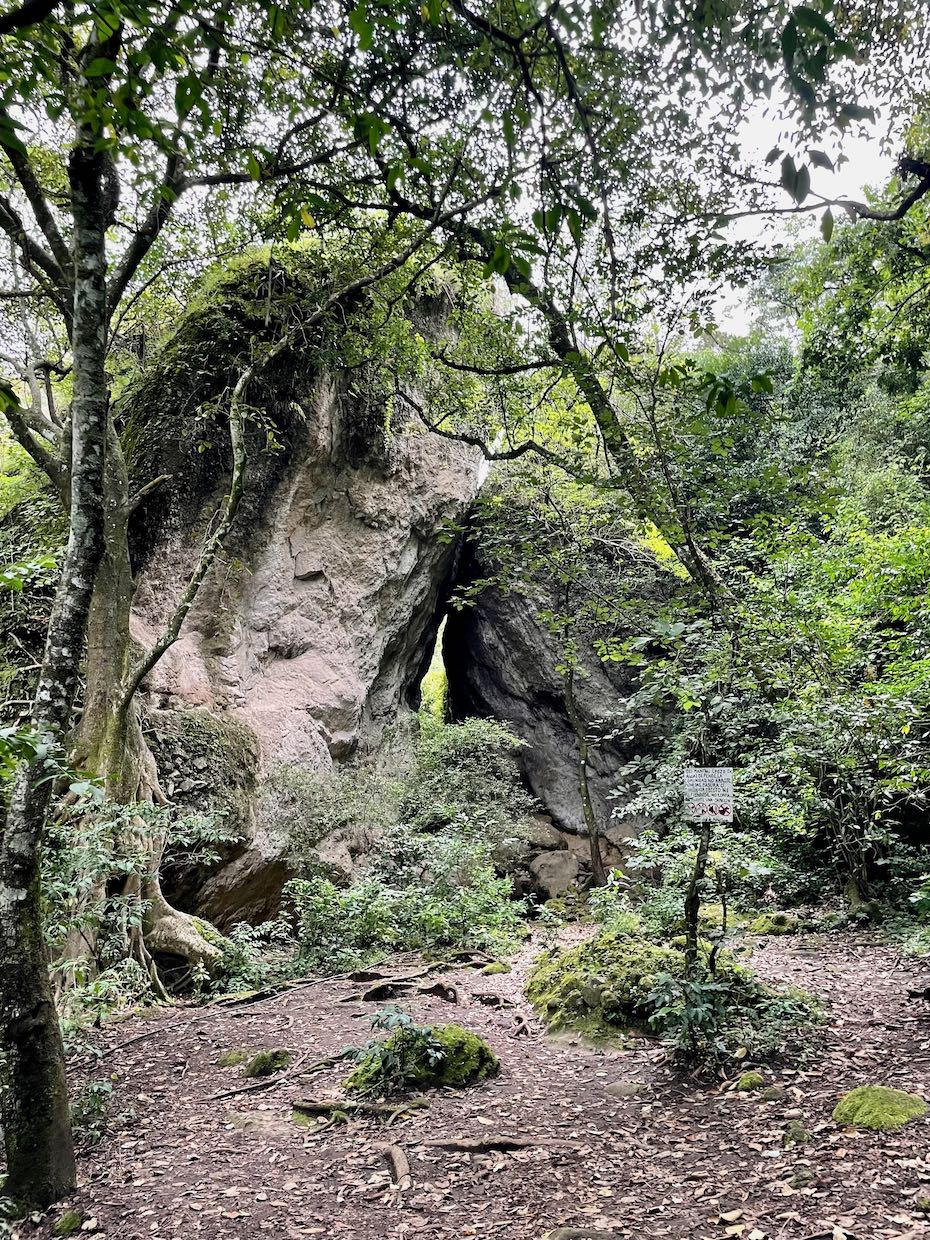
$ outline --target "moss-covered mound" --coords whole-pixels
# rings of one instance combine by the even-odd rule
[[[604,1024],[622,1027],[643,1023],[649,1016],[646,1000],[661,973],[678,973],[683,969],[684,957],[681,952],[621,933],[605,932],[566,951],[544,954],[531,972],[525,993],[551,1029],[588,1026],[589,1032],[596,1032],[597,1026]]]
[[[790,913],[782,912],[762,913],[752,921],[748,927],[749,934],[764,936],[775,936],[796,933],[800,926],[798,918]]]
[[[244,1076],[251,1078],[261,1078],[273,1075],[283,1070],[290,1064],[292,1057],[289,1051],[282,1049],[270,1049],[257,1052],[248,1062],[244,1069]]]
[[[525,993],[551,1029],[577,1028],[592,1035],[607,1034],[628,1027],[643,1026],[650,1016],[649,997],[662,973],[681,978],[685,970],[685,953],[675,945],[663,946],[638,936],[609,930],[564,952],[544,954],[531,972]],[[720,977],[731,980],[749,979],[750,974],[739,965],[730,953],[720,952],[717,959],[717,972]]]
[[[397,1092],[410,1087],[464,1087],[497,1074],[500,1066],[499,1061],[487,1043],[479,1036],[454,1023],[424,1028],[410,1027],[400,1028],[384,1041],[370,1045],[344,1084],[348,1091],[378,1094]]]
[[[763,1076],[757,1071],[750,1070],[741,1074],[736,1083],[735,1088],[737,1092],[752,1092],[763,1088],[765,1084]]]
[[[899,1090],[880,1086],[861,1086],[845,1094],[833,1111],[833,1118],[838,1124],[876,1130],[896,1129],[902,1127],[911,1120],[923,1117],[927,1112],[927,1104],[922,1097]]]

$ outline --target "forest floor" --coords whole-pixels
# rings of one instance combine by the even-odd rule
[[[830,1018],[822,1044],[807,1063],[766,1071],[767,1082],[783,1085],[786,1096],[773,1102],[733,1091],[731,1082],[701,1083],[674,1075],[654,1041],[638,1040],[622,1050],[597,1050],[546,1036],[521,995],[527,969],[541,944],[527,944],[508,975],[485,976],[468,969],[443,969],[424,980],[456,988],[456,1005],[434,994],[404,998],[401,1005],[421,1023],[458,1022],[486,1037],[501,1058],[501,1075],[470,1090],[433,1092],[429,1106],[384,1122],[361,1118],[319,1130],[292,1121],[292,1102],[333,1092],[348,1069],[344,1063],[302,1077],[313,1063],[370,1038],[369,1017],[386,1004],[352,999],[364,986],[338,978],[240,1006],[170,1009],[105,1028],[93,1076],[113,1078],[114,1116],[109,1132],[80,1158],[80,1189],[71,1203],[84,1213],[84,1233],[121,1240],[252,1240],[257,1237],[462,1238],[540,1240],[553,1228],[633,1239],[887,1240],[930,1235],[916,1200],[930,1195],[930,1118],[894,1134],[838,1130],[830,1114],[840,1094],[858,1084],[887,1084],[930,1096],[930,1017],[925,1000],[908,1000],[908,990],[928,986],[930,966],[904,959],[866,933],[762,940],[752,961],[762,977],[800,984],[825,998]],[[222,1053],[241,1047],[289,1048],[296,1060],[270,1087],[230,1094],[248,1084],[238,1068],[217,1066]],[[397,1184],[384,1145],[394,1145],[410,1161],[410,1183]],[[508,1136],[527,1143],[514,1149],[458,1150],[441,1142],[496,1142]],[[796,1118],[812,1133],[810,1144],[784,1146],[785,1129]],[[409,960],[390,963],[394,973],[414,971]],[[46,1235],[60,1209],[34,1233]]]

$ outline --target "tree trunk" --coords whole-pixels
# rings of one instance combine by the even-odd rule
[[[104,492],[105,519],[105,550],[95,586],[88,624],[87,672],[84,709],[74,746],[76,764],[101,778],[108,799],[121,805],[167,803],[160,787],[156,765],[143,733],[138,694],[126,699],[126,687],[133,655],[129,621],[135,586],[132,575],[128,531],[130,512],[129,482],[121,447],[112,425],[109,430]],[[123,952],[147,971],[157,992],[162,990],[153,957],[158,952],[213,971],[222,954],[214,941],[201,930],[202,922],[172,908],[162,894],[159,875],[167,833],[139,816],[127,820],[124,830],[133,838],[112,841],[115,850],[143,856],[143,871],[129,875],[118,894],[140,915],[123,918]],[[65,950],[65,959],[94,963],[96,943],[94,933],[78,927]],[[101,901],[107,896],[103,885],[88,898]]]
[[[685,935],[685,953],[686,969],[689,974],[696,972],[698,959],[699,937],[699,919],[701,900],[700,887],[705,875],[710,841],[710,824],[703,821],[700,825],[700,833],[694,869],[691,876],[684,903]]]
[[[569,669],[565,677],[565,694],[566,710],[577,742],[577,770],[579,794],[586,828],[589,840],[593,886],[604,886],[608,880],[600,849],[600,834],[591,796],[588,768],[588,744],[586,728],[578,712],[574,692],[574,670]]]
[[[21,1207],[43,1209],[74,1188],[75,1172],[62,1041],[51,990],[41,908],[40,855],[52,785],[42,756],[22,765],[16,777],[0,847],[0,1028],[5,1055],[2,1112],[8,1176],[4,1192]],[[93,150],[93,137],[85,134],[72,153],[69,172],[73,203],[75,275],[73,350],[74,383],[71,422],[71,479],[69,540],[50,620],[32,717],[43,744],[54,752],[62,746],[75,696],[94,581],[102,549],[102,483],[109,398],[105,367],[107,310],[105,233],[108,222],[104,196],[104,157]]]

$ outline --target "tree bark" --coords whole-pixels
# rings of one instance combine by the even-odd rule
[[[43,755],[21,766],[16,776],[0,847],[0,1027],[5,1054],[2,1114],[8,1173],[5,1193],[21,1207],[43,1209],[75,1187],[75,1173],[63,1048],[51,987],[42,921],[40,859],[51,786]],[[102,485],[109,401],[105,364],[107,308],[105,233],[108,223],[104,191],[105,158],[93,150],[93,135],[80,135],[68,166],[73,208],[75,273],[70,514],[69,540],[52,611],[31,720],[47,752],[60,752],[73,706],[95,576],[103,547]]]

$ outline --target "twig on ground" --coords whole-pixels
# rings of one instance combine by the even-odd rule
[[[157,1028],[152,1028],[123,1042],[104,1049],[97,1057],[98,1061],[108,1057],[110,1055],[134,1045],[154,1036],[161,1031]]]

